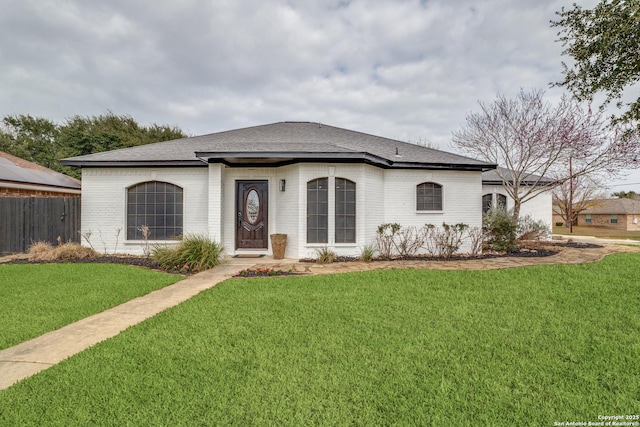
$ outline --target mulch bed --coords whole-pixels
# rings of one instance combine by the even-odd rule
[[[546,257],[555,255],[564,248],[590,249],[591,248],[602,248],[603,246],[594,244],[573,242],[562,243],[542,242],[526,242],[523,246],[516,251],[511,253],[486,251],[479,255],[455,255],[449,258],[426,255],[399,256],[390,258],[378,257],[374,258],[371,262],[384,261],[453,261],[476,260],[501,258],[516,257],[525,257],[529,258],[538,257]],[[359,257],[350,257],[340,256],[335,258],[334,262],[352,262],[359,261]],[[303,262],[315,263],[314,259],[305,258],[299,261]]]
[[[506,253],[486,252],[480,255],[457,255],[450,258],[446,258],[424,255],[389,258],[374,258],[372,262],[393,260],[412,261],[452,261],[475,260],[512,257],[545,257],[555,255],[564,248],[585,249],[602,248],[601,245],[573,242],[560,243],[548,242],[528,242],[526,246],[513,253]],[[141,267],[172,273],[186,275],[190,274],[180,271],[162,269],[158,263],[149,257],[125,256],[114,256],[106,255],[98,257],[79,259],[44,261],[32,261],[25,258],[18,258],[5,262],[11,264],[31,264],[54,263],[104,263],[123,264]],[[301,273],[285,271],[275,271],[270,274],[248,272],[243,276],[237,275],[234,277],[254,277],[296,275]],[[335,262],[353,262],[360,260],[356,257],[343,257],[336,257]],[[300,259],[299,262],[315,263],[315,259]]]
[[[163,271],[171,273],[182,273],[170,270],[163,269],[157,262],[152,259],[147,257],[127,256],[112,256],[106,255],[105,256],[77,259],[56,260],[46,261],[37,261],[24,258],[18,258],[5,262],[8,264],[33,264],[56,263],[100,263],[123,264]]]
[[[566,243],[556,243],[555,245],[559,247],[572,248],[581,248],[585,249],[594,248],[602,248],[603,246],[595,244],[586,243],[574,242],[568,242]]]

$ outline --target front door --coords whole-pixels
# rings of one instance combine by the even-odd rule
[[[268,249],[268,181],[236,181],[236,249]]]

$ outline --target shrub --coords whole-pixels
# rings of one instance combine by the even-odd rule
[[[535,220],[529,215],[519,218],[517,229],[517,236],[518,240],[537,240],[546,239],[550,234],[549,226],[542,220]]]
[[[378,226],[376,237],[377,250],[383,258],[390,258],[395,254],[402,256],[410,256],[416,254],[419,249],[424,245],[425,239],[425,234],[424,230],[418,229],[414,226],[404,227],[397,223],[386,223]]]
[[[443,223],[441,228],[428,224],[424,227],[428,234],[424,242],[430,241],[428,248],[428,250],[432,250],[435,255],[449,258],[459,250],[466,231],[468,229],[468,225],[462,223],[451,225]]]
[[[376,234],[376,238],[377,250],[382,258],[389,258],[392,256],[395,244],[394,245],[394,240],[395,236],[401,228],[400,224],[396,223],[386,223],[378,226]]]
[[[174,247],[158,246],[152,248],[151,253],[152,258],[164,268],[170,270],[177,268],[184,271],[189,271],[193,272],[206,270],[220,264],[224,250],[222,245],[206,237],[199,235],[190,234],[182,237],[179,241],[178,245]]]
[[[424,230],[419,230],[413,226],[402,227],[394,237],[393,242],[397,251],[400,256],[408,256],[415,255],[420,248],[424,245],[425,239],[425,235]]]
[[[484,232],[482,227],[471,227],[467,229],[467,237],[470,241],[471,251],[470,251],[472,255],[477,255],[481,253],[484,241]]]
[[[326,264],[331,263],[336,259],[337,255],[336,253],[326,247],[322,247],[324,248],[319,248],[315,250],[315,251],[317,255],[316,263],[321,264]]]
[[[502,209],[493,207],[483,215],[483,229],[485,233],[485,239],[490,248],[497,251],[506,252],[514,252],[517,248],[516,237],[517,225],[513,220],[511,214]]]
[[[99,256],[92,248],[84,247],[77,243],[69,242],[55,246],[53,246],[46,242],[37,242],[30,246],[27,252],[28,259],[34,261],[46,261],[67,260],[91,258]]]
[[[558,227],[560,227],[564,225],[564,223],[562,222],[557,222],[554,224]]]

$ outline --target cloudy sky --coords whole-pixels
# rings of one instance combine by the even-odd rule
[[[448,151],[452,132],[462,127],[466,114],[478,109],[477,101],[491,102],[498,93],[513,97],[520,89],[545,88],[549,100],[558,99],[563,91],[548,86],[561,78],[562,49],[549,22],[563,5],[569,6],[571,1],[549,0],[181,0],[113,0],[97,2],[66,0],[0,0],[0,115],[29,114],[61,122],[74,115],[128,114],[141,123],[172,124],[193,135],[282,121],[314,121],[411,142],[428,141]],[[615,183],[628,183],[612,190],[631,190],[640,180],[639,172]],[[590,8],[596,0],[577,1]]]

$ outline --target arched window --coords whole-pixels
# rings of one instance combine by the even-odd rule
[[[356,186],[355,182],[342,178],[335,178],[335,243],[355,243],[356,239]]]
[[[482,212],[484,213],[488,212],[491,208],[493,204],[493,194],[486,194],[482,196]]]
[[[328,178],[318,178],[307,183],[307,243],[328,243]]]
[[[502,194],[495,194],[495,205],[494,202],[493,194],[486,194],[482,196],[482,209],[483,213],[488,212],[494,206],[498,209],[507,210],[507,197]]]
[[[501,194],[496,194],[496,206],[501,209],[506,210],[507,208],[507,198],[505,195]]]
[[[417,200],[416,209],[419,211],[441,211],[443,206],[442,199],[442,186],[432,182],[418,184],[416,194]]]
[[[151,181],[138,184],[128,188],[127,193],[127,240],[144,240],[143,229],[147,226],[149,233],[147,240],[164,240],[176,237],[183,233],[183,189],[178,186],[164,182]]]

